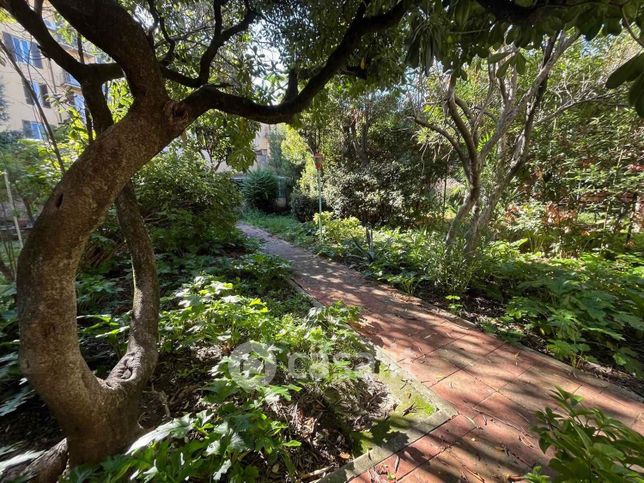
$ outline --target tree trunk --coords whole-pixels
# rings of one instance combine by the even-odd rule
[[[445,242],[448,247],[452,245],[456,238],[456,235],[464,220],[470,213],[479,201],[480,195],[480,185],[477,183],[470,188],[463,201],[456,215],[452,221],[445,239]]]
[[[97,462],[127,446],[138,434],[138,398],[133,396],[141,391],[156,362],[156,326],[152,327],[158,308],[141,303],[146,295],[157,291],[156,278],[149,268],[150,256],[145,246],[150,241],[134,230],[128,238],[135,271],[134,311],[127,352],[105,380],[95,377],[81,355],[77,336],[75,279],[79,263],[89,237],[135,172],[155,155],[186,127],[187,115],[180,105],[166,99],[135,103],[126,117],[97,138],[68,170],[49,198],[36,222],[19,259],[17,280],[18,312],[21,336],[20,359],[23,372],[54,414],[67,438],[71,466]],[[120,218],[132,217],[131,200],[127,191],[119,198]]]
[[[477,209],[473,218],[466,238],[465,251],[468,255],[473,254],[480,242],[482,235],[487,232],[494,212],[500,200],[502,194],[505,189],[505,186],[497,186],[497,187],[480,209]]]
[[[29,220],[29,222],[33,224],[35,222],[35,218],[32,207],[31,202],[26,196],[23,196],[18,190],[18,194],[25,207],[26,213]]]

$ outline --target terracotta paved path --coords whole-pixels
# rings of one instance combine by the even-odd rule
[[[246,234],[263,240],[266,252],[284,257],[292,262],[297,283],[307,292],[325,305],[338,301],[360,306],[366,323],[361,331],[424,384],[455,407],[459,415],[379,464],[373,469],[352,481],[378,482],[395,481],[413,482],[460,481],[476,482],[507,481],[526,473],[534,465],[546,466],[548,459],[539,449],[537,438],[528,430],[535,422],[534,411],[553,405],[548,393],[555,385],[583,396],[586,403],[600,408],[642,433],[644,429],[644,405],[638,396],[529,349],[508,344],[493,336],[482,333],[473,326],[414,297],[405,295],[392,288],[369,281],[357,272],[342,265],[323,259],[249,225],[239,225]]]

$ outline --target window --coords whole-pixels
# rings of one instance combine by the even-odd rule
[[[63,76],[63,83],[73,86],[78,87],[80,87],[80,83],[70,74],[68,72],[64,71]]]
[[[84,116],[85,107],[85,103],[84,98],[82,95],[76,94],[73,97],[73,104],[75,108],[81,116]]]
[[[22,120],[23,128],[23,133],[26,138],[42,140],[46,139],[46,135],[45,130],[43,124],[38,122],[32,121],[28,121]]]
[[[23,80],[23,88],[25,96],[25,101],[26,99],[27,104],[32,105],[34,104],[32,96],[28,82]]]
[[[4,42],[7,47],[12,58],[18,62],[30,65],[39,68],[43,67],[41,54],[37,45],[33,42],[23,39],[18,38],[5,32],[3,34]]]
[[[55,21],[49,18],[50,19],[44,18],[43,21],[47,28],[50,30],[56,31],[57,29],[57,25]]]
[[[51,107],[48,94],[48,88],[46,84],[40,84],[35,82],[31,82],[31,87],[34,93],[39,100],[41,106],[47,108]],[[34,104],[32,95],[29,88],[29,84],[25,81],[23,81],[23,87],[25,95],[26,102],[31,105]]]

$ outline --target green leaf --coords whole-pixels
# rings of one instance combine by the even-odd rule
[[[494,53],[489,55],[488,60],[489,63],[495,63],[503,59],[512,53],[510,51],[506,51],[504,52],[500,52]]]

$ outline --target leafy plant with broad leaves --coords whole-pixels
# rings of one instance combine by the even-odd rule
[[[562,411],[553,411],[550,407],[536,413],[540,423],[534,430],[538,433],[540,447],[544,453],[553,448],[556,455],[550,460],[549,465],[557,474],[553,481],[562,482],[572,481],[583,482],[640,482],[644,480],[644,436],[629,428],[619,421],[608,416],[597,408],[590,408],[582,404],[582,398],[558,388],[551,393]],[[526,480],[534,482],[546,482],[551,480],[538,471],[528,475]]]
[[[578,258],[545,258],[541,254],[521,253],[519,249],[523,241],[512,243],[497,242],[486,251],[481,271],[475,281],[475,289],[506,304],[505,321],[523,324],[526,329],[536,332],[547,340],[549,350],[556,356],[576,363],[582,360],[597,361],[599,357],[612,357],[613,363],[629,371],[641,373],[642,369],[636,349],[638,343],[644,336],[644,324],[640,315],[644,312],[644,300],[641,295],[644,289],[644,274],[641,258],[634,255],[617,255],[613,261],[594,254],[586,254]]]
[[[307,376],[295,378],[288,372],[288,355],[292,353],[317,354],[353,354],[367,349],[350,326],[358,317],[357,309],[338,304],[325,308],[313,308],[305,318],[289,315],[275,318],[260,299],[235,295],[235,287],[210,275],[202,275],[177,292],[178,308],[164,312],[161,318],[161,351],[166,352],[199,346],[218,346],[227,354],[242,342],[251,341],[265,344],[278,372],[274,380],[267,384],[261,375],[249,371],[241,378],[230,372],[231,356],[224,356],[212,369],[213,379],[203,387],[200,404],[208,409],[173,419],[141,437],[125,453],[109,458],[98,465],[75,467],[65,481],[82,482],[115,482],[124,480],[173,482],[187,479],[246,483],[260,480],[260,474],[267,470],[294,477],[294,468],[289,452],[300,446],[300,442],[289,438],[288,422],[277,419],[272,408],[277,403],[290,401],[293,394],[307,389],[325,398],[325,391],[341,392],[338,388],[350,391],[350,385],[360,374],[347,360],[329,360],[323,369],[316,372],[315,359],[298,368],[298,374]],[[288,265],[282,259],[261,255],[249,255],[232,263],[232,270],[256,275],[260,278],[287,273]],[[254,354],[260,358],[266,355]]]

